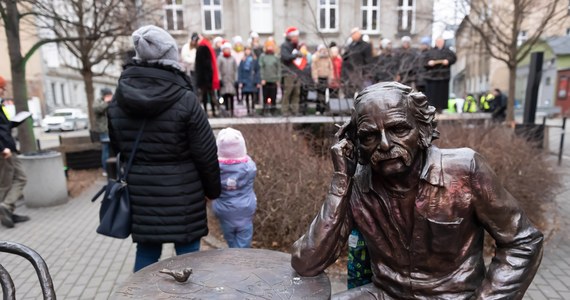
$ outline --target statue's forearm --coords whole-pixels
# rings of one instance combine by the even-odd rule
[[[478,291],[477,295],[477,299],[487,299],[501,297],[507,299],[522,299],[526,291],[538,269],[542,256],[543,250],[543,235],[539,232],[535,230],[530,232],[523,242],[519,243],[508,248],[499,247],[496,251],[495,257],[489,267],[486,277]]]
[[[351,192],[351,179],[345,175],[338,173],[334,173],[329,192],[323,205],[319,213],[312,222],[308,231],[293,245],[292,264],[293,268],[302,276],[314,276],[322,272],[337,259],[346,243],[351,225],[351,221],[349,215],[349,199]]]

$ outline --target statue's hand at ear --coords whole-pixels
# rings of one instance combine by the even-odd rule
[[[356,149],[354,144],[348,139],[344,138],[335,144],[331,149],[331,154],[335,173],[339,173],[350,177],[354,176],[356,169],[357,164],[356,153]]]

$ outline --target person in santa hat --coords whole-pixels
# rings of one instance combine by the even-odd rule
[[[282,71],[283,90],[284,88],[282,103],[282,112],[285,117],[291,114],[297,115],[299,111],[300,91],[301,83],[299,79],[299,75],[300,69],[296,66],[295,61],[298,58],[302,58],[302,53],[298,50],[299,36],[299,30],[295,27],[287,27],[285,34],[285,40],[280,49],[281,61],[283,66]]]
[[[346,98],[353,98],[356,92],[360,90],[364,87],[363,85],[368,79],[369,67],[373,61],[372,56],[372,50],[369,43],[365,42],[362,38],[362,34],[360,29],[357,27],[352,29],[349,46],[348,44],[343,55],[342,80],[344,87],[344,94]]]

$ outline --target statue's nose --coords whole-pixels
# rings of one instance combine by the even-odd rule
[[[382,151],[386,152],[390,150],[390,143],[388,139],[384,130],[382,130],[382,134],[381,141],[379,147]]]

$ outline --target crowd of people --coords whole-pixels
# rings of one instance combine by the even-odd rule
[[[348,41],[341,45],[331,41],[328,45],[300,41],[300,31],[295,27],[288,27],[284,33],[285,39],[278,48],[276,38],[269,36],[263,42],[257,32],[251,32],[246,42],[239,35],[227,40],[219,36],[212,38],[196,33],[192,33],[190,41],[182,46],[180,53],[180,63],[191,78],[195,90],[200,96],[205,110],[211,107],[212,116],[233,116],[235,112],[234,103],[245,103],[248,115],[255,115],[255,103],[262,102],[262,115],[276,115],[277,111],[278,90],[281,89],[281,114],[285,116],[307,114],[307,102],[316,102],[316,115],[328,113],[327,100],[333,98],[353,98],[356,92],[367,86],[384,81],[398,81],[425,93],[439,112],[448,107],[450,67],[456,60],[455,53],[445,46],[445,41],[441,38],[436,39],[434,48],[430,37],[423,37],[418,48],[412,47],[412,39],[407,36],[401,37],[399,48],[394,48],[391,40],[385,38],[380,40],[380,47],[376,48],[369,36],[363,35],[359,28],[354,28]]]

